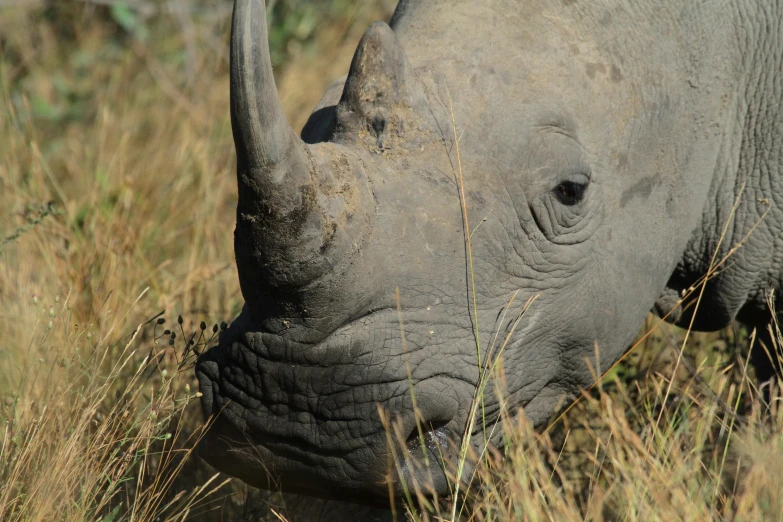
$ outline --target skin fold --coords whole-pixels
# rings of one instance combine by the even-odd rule
[[[241,314],[197,365],[204,414],[217,417],[200,453],[212,465],[253,485],[330,499],[382,504],[401,481],[388,466],[395,458],[403,476],[443,494],[449,492],[437,454],[453,460],[466,425],[479,376],[477,343],[485,362],[508,334],[503,354],[508,405],[537,424],[545,422],[558,406],[592,383],[591,367],[605,370],[625,352],[651,308],[679,325],[718,330],[736,319],[757,327],[768,323],[767,295],[781,290],[783,194],[780,187],[783,164],[783,3],[776,0],[723,2],[572,0],[402,0],[389,24],[375,23],[360,42],[348,75],[328,90],[299,137],[285,122],[269,64],[263,0],[236,0],[232,33],[232,121],[237,152],[239,196],[234,248],[245,305]],[[707,284],[697,312],[692,300],[679,297],[740,242],[730,261]],[[387,412],[412,439],[391,455],[379,409]],[[500,414],[496,391],[491,382],[483,395],[487,426]],[[423,422],[430,467],[423,465],[410,385]],[[485,439],[479,421],[470,435],[477,450]],[[760,373],[771,376],[773,367],[757,357]],[[490,442],[501,444],[499,428]],[[526,302],[533,301],[515,326]]]

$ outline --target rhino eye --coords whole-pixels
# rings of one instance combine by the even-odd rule
[[[565,181],[554,187],[554,194],[561,203],[568,206],[572,206],[581,202],[587,188],[587,183],[580,183],[572,181]]]

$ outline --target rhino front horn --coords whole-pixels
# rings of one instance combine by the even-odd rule
[[[338,110],[339,121],[344,130],[351,129],[355,131],[359,126],[364,125],[377,136],[379,144],[382,148],[383,137],[391,131],[390,127],[397,127],[396,134],[403,135],[401,110],[412,107],[415,98],[412,79],[403,48],[392,29],[385,23],[380,21],[373,24],[366,32],[360,42],[353,58]]]
[[[301,287],[321,277],[343,258],[351,248],[350,235],[359,236],[363,232],[344,226],[347,207],[356,218],[367,211],[369,196],[361,164],[349,150],[331,143],[308,146],[294,132],[288,124],[274,81],[268,47],[265,2],[261,0],[235,0],[232,22],[230,79],[231,119],[237,158],[238,198],[235,249],[240,280],[245,300],[252,303],[271,287],[278,289]],[[366,223],[368,220],[354,219],[351,223]]]

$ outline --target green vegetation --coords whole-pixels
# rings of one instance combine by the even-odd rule
[[[299,520],[295,506],[218,474],[190,453],[203,428],[191,366],[194,354],[214,342],[214,331],[237,315],[242,303],[233,260],[234,154],[228,111],[228,32],[232,2],[211,0],[161,2],[0,0],[0,289],[0,521],[62,520],[115,522],[137,520]],[[505,454],[491,447],[480,458],[466,450],[464,458],[480,464],[463,467],[459,499],[420,502],[430,509],[409,511],[409,517],[427,520],[452,519],[452,512],[470,520],[579,520],[780,519],[783,512],[783,412],[761,413],[754,381],[743,363],[750,339],[741,328],[689,337],[682,363],[676,364],[684,333],[650,319],[640,346],[548,430],[535,432],[520,419],[504,416],[507,440]],[[372,20],[388,16],[394,2],[279,0],[271,3],[271,44],[278,82],[290,119],[299,126],[331,80],[345,72],[357,40]],[[501,363],[485,376],[503,378]]]

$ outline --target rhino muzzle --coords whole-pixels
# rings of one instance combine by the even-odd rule
[[[456,457],[459,424],[458,401],[443,400],[444,391],[453,384],[435,379],[416,386],[418,425],[411,400],[410,383],[404,365],[377,365],[366,371],[356,372],[356,361],[387,357],[398,348],[392,344],[374,348],[374,353],[357,353],[365,348],[372,331],[395,328],[395,312],[379,312],[335,332],[325,340],[307,347],[267,333],[242,333],[242,315],[223,336],[220,348],[211,350],[200,359],[196,371],[200,385],[204,417],[215,419],[200,448],[201,456],[216,467],[255,486],[333,498],[345,498],[369,504],[388,505],[390,490],[399,501],[407,488],[417,487],[443,495],[450,490],[441,464]]]

